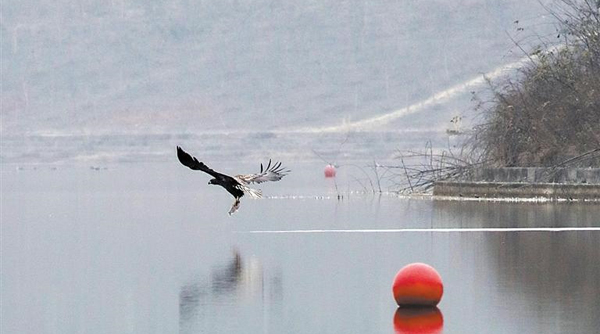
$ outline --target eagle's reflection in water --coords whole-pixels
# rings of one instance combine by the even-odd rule
[[[280,274],[276,273],[266,278],[264,271],[259,261],[255,258],[244,259],[238,251],[234,250],[232,259],[225,265],[214,268],[211,273],[209,281],[197,280],[182,286],[179,295],[179,305],[180,327],[182,331],[204,316],[209,316],[215,312],[219,305],[236,303],[258,297],[262,300],[280,300],[282,287]]]
[[[220,267],[216,270],[213,270],[212,272],[210,284],[212,292],[219,294],[220,293],[226,293],[234,290],[239,283],[242,277],[242,261],[241,256],[237,250],[234,254],[234,258],[226,266]]]

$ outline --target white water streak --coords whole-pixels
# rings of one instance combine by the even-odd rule
[[[570,232],[593,231],[600,231],[600,227],[570,227],[548,228],[541,227],[537,228],[417,228],[395,229],[330,229],[294,230],[268,230],[246,231],[239,231],[236,233],[263,234],[313,234],[336,233],[454,233],[493,232]]]

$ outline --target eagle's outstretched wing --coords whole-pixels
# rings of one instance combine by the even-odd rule
[[[199,170],[209,174],[216,178],[222,177],[226,175],[217,172],[211,169],[203,163],[198,161],[197,159],[186,152],[177,145],[177,155],[179,160],[183,165],[188,167],[194,170]]]
[[[233,177],[216,172],[177,146],[177,155],[180,162],[185,166],[193,170],[200,170],[214,177],[209,183],[219,185],[228,191],[235,199],[235,200],[229,212],[230,215],[237,211],[240,205],[240,198],[246,194],[253,198],[261,198],[263,193],[259,190],[250,188],[247,184],[254,183],[260,183],[268,181],[277,181],[291,171],[282,167],[280,162],[271,165],[271,159],[265,169],[261,163],[260,173],[255,174],[239,175]]]
[[[266,168],[264,168],[262,163],[261,166],[260,173],[254,174],[238,175],[235,177],[249,184],[253,183],[257,183],[257,184],[269,181],[278,181],[282,179],[286,175],[291,171],[286,169],[281,166],[281,162],[277,162],[271,166],[271,159],[269,162]]]

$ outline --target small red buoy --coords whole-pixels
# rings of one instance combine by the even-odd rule
[[[393,325],[395,333],[400,334],[439,334],[443,332],[443,316],[441,311],[436,307],[399,307],[394,314]]]
[[[435,306],[440,302],[443,292],[443,286],[441,277],[437,271],[432,267],[423,263],[412,263],[399,270],[394,279],[392,289],[394,297],[398,305],[402,307],[419,306]]]
[[[324,172],[326,178],[331,178],[336,176],[336,170],[335,166],[329,164],[325,167]]]

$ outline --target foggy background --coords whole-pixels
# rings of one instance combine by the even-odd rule
[[[453,129],[452,117],[462,117],[461,130],[476,120],[471,93],[486,88],[482,85],[460,85],[520,60],[524,55],[508,37],[531,46],[555,34],[554,20],[538,2],[478,0],[446,1],[256,1],[126,0],[32,1],[5,1],[2,14],[2,162],[31,163],[49,162],[56,163],[166,160],[172,157],[175,145],[181,145],[202,156],[217,159],[260,158],[275,155],[295,159],[316,159],[313,149],[321,152],[326,159],[347,158],[386,159],[398,148],[422,148],[430,139],[436,148],[448,145],[447,129]],[[450,89],[452,93],[419,108],[418,104]],[[374,123],[368,121],[384,115],[394,116]]]
[[[528,49],[544,41],[551,46],[556,39],[555,20],[543,6],[553,0],[437,0],[369,1],[317,0],[292,1],[244,0],[3,0],[1,5],[0,240],[2,270],[0,331],[15,333],[174,333],[286,332],[391,332],[396,305],[390,294],[391,278],[406,262],[428,262],[444,276],[445,295],[440,305],[446,332],[529,333],[594,333],[600,325],[598,295],[600,291],[599,234],[594,231],[544,232],[370,233],[387,229],[577,227],[596,226],[600,207],[586,203],[492,203],[431,200],[427,197],[399,198],[386,187],[390,180],[364,164],[392,162],[397,149],[440,149],[459,144],[461,133],[484,118],[474,110],[473,91],[486,100],[484,75],[493,79],[515,74],[525,55],[510,38]],[[250,172],[272,157],[293,171],[281,181],[264,184],[265,200],[243,199],[239,213],[227,215],[232,199],[225,190],[207,185],[208,176],[181,166],[174,153],[177,144],[223,174]],[[344,164],[335,178],[324,179],[321,159]],[[366,230],[362,233],[302,233],[315,230]],[[277,230],[300,231],[296,233],[253,233]]]

